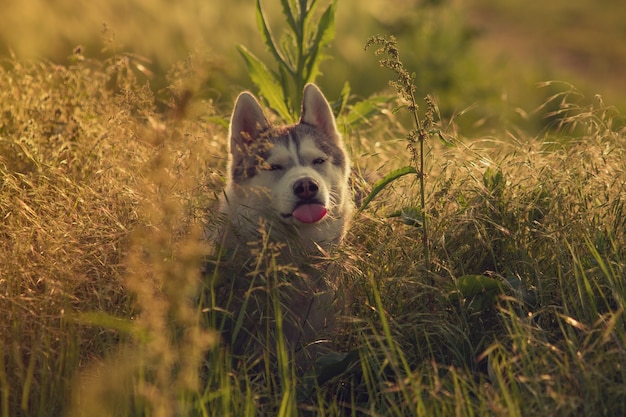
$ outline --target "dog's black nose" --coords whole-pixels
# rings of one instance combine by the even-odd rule
[[[293,189],[294,194],[299,198],[303,200],[307,200],[311,199],[315,197],[318,191],[319,187],[316,181],[310,178],[304,178],[299,180],[294,184]]]

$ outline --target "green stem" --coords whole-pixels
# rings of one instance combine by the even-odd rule
[[[305,66],[304,58],[305,54],[304,48],[306,32],[305,26],[309,9],[308,4],[308,0],[300,0],[299,3],[300,8],[298,16],[299,18],[298,30],[296,32],[297,41],[296,76],[295,80],[296,86],[296,103],[301,102],[304,85],[303,81],[304,79],[303,74]]]
[[[422,233],[423,247],[423,251],[426,269],[429,271],[430,267],[429,244],[428,231],[426,216],[425,191],[425,176],[424,171],[425,167],[424,148],[425,135],[422,125],[417,113],[417,104],[413,92],[411,91],[412,112],[417,131],[417,135],[419,142],[419,164],[420,200],[423,235]]]

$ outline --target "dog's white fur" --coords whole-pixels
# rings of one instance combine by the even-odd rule
[[[218,244],[228,253],[235,253],[227,267],[230,283],[226,281],[221,298],[229,300],[238,287],[249,291],[249,276],[241,265],[254,258],[249,248],[263,238],[279,243],[280,261],[299,266],[298,272],[287,277],[289,285],[282,286],[281,301],[283,317],[283,336],[292,350],[296,352],[298,367],[303,368],[311,364],[313,357],[321,351],[317,342],[321,333],[332,328],[335,317],[333,285],[310,264],[319,262],[316,256],[328,251],[342,240],[352,214],[353,206],[349,184],[350,163],[329,104],[315,84],[309,84],[304,88],[300,121],[293,125],[272,126],[265,116],[257,100],[248,92],[241,93],[237,99],[230,123],[230,152],[227,185],[220,203],[220,211],[225,220],[215,236]],[[268,343],[258,343],[257,337],[233,341],[233,349],[247,351],[252,344],[256,352],[267,349]],[[243,311],[248,331],[253,334],[258,324],[258,309],[251,312]],[[237,301],[223,308],[239,310],[253,304],[260,305],[257,298],[256,303]],[[313,207],[310,216],[296,215],[298,207]],[[254,292],[259,297],[271,296],[266,291]]]
[[[257,101],[250,93],[244,92],[237,99],[230,123],[230,155],[227,186],[219,208],[227,220],[219,232],[219,243],[228,248],[240,247],[258,238],[258,231],[263,224],[277,240],[285,242],[290,250],[300,248],[311,254],[318,246],[326,250],[341,240],[345,233],[353,208],[348,181],[350,169],[348,159],[330,107],[320,90],[313,84],[309,84],[304,88],[301,119],[297,125],[275,127],[271,126]],[[310,224],[299,222],[291,214],[301,199],[294,193],[294,185],[303,179],[311,179],[318,187],[315,199],[327,208],[328,214],[320,221]]]

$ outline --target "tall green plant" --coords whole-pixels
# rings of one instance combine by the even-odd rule
[[[415,174],[419,177],[420,191],[420,208],[411,207],[404,209],[393,215],[402,217],[405,223],[422,227],[423,253],[426,267],[429,268],[430,261],[425,190],[425,155],[424,146],[425,142],[432,134],[437,133],[439,137],[446,145],[450,145],[438,130],[434,129],[435,123],[434,119],[437,109],[431,97],[425,97],[426,107],[423,118],[419,117],[419,108],[414,93],[416,89],[414,81],[414,74],[409,73],[400,59],[395,37],[373,36],[366,41],[365,50],[369,49],[373,44],[380,47],[375,51],[376,55],[387,55],[388,58],[379,59],[380,65],[395,72],[398,78],[390,83],[402,100],[408,102],[407,110],[411,113],[414,124],[414,128],[410,130],[407,136],[408,147],[411,153],[411,165],[392,171],[376,184],[370,194],[365,200],[360,210],[364,209],[374,197],[388,185],[402,176],[409,174]]]
[[[281,0],[282,11],[287,23],[287,29],[277,41],[271,30],[261,5],[261,0],[257,0],[256,9],[257,26],[264,42],[277,64],[277,69],[270,69],[257,57],[241,44],[237,47],[246,63],[249,75],[258,88],[261,96],[274,111],[287,122],[294,122],[297,118],[303,89],[306,84],[314,81],[320,73],[320,65],[327,57],[324,51],[335,37],[335,20],[336,0],[332,0],[317,19],[318,0]]]

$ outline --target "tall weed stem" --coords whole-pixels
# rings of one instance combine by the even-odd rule
[[[391,70],[396,73],[398,78],[394,81],[390,81],[390,85],[396,90],[398,97],[409,103],[407,107],[412,116],[415,128],[411,129],[407,137],[407,146],[411,153],[411,161],[417,172],[420,186],[420,213],[422,229],[423,253],[426,269],[430,269],[429,239],[427,222],[425,190],[425,171],[424,144],[434,124],[434,117],[436,110],[433,100],[427,96],[425,100],[427,107],[423,121],[419,116],[419,108],[414,95],[415,90],[414,75],[408,72],[400,59],[395,37],[375,35],[369,38],[364,46],[367,51],[373,44],[380,47],[375,51],[376,55],[387,55],[388,57],[379,60],[380,65]]]

